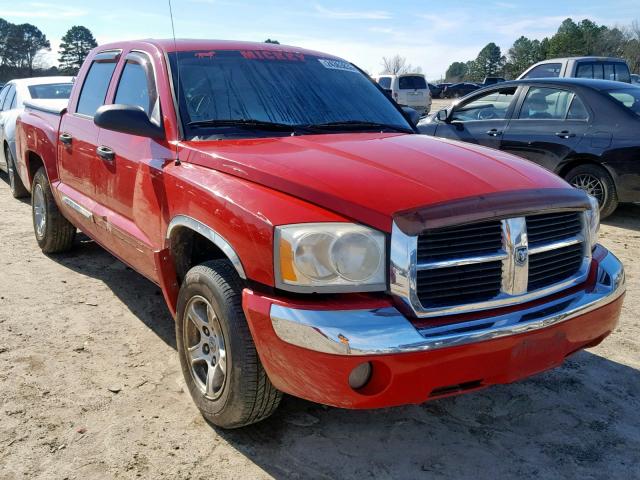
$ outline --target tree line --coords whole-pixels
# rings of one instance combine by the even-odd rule
[[[14,24],[0,18],[0,82],[5,82],[12,79],[48,75],[76,75],[82,63],[91,49],[98,45],[90,30],[83,26],[72,26],[61,39],[58,61],[60,65],[54,66],[49,65],[46,59],[46,53],[51,50],[50,42],[42,31],[34,25],[28,23],[20,24]]]
[[[593,55],[600,56],[620,57],[626,60],[632,72],[640,72],[640,25],[636,20],[628,27],[607,27],[586,19],[576,23],[570,18],[563,21],[555,34],[542,40],[532,39],[522,36],[515,41],[504,56],[499,46],[492,42],[483,47],[475,60],[453,62],[448,68],[445,75],[445,82],[481,82],[486,76],[502,76],[506,78],[516,78],[533,64],[550,58]]]

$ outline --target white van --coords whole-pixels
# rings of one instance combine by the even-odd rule
[[[425,115],[429,113],[431,107],[432,99],[425,77],[421,74],[403,74],[397,75],[384,74],[373,77],[375,81],[379,84],[381,88],[390,93],[392,97],[399,105],[411,107],[421,115]]]

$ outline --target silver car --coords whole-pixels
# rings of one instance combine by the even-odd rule
[[[13,80],[4,85],[0,93],[0,152],[0,169],[8,173],[12,194],[17,198],[25,194],[24,188],[15,174],[14,168],[16,155],[15,132],[16,120],[23,109],[25,101],[36,100],[40,103],[55,102],[69,98],[71,92],[73,77],[65,76],[41,77]]]

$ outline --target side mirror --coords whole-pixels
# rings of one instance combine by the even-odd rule
[[[420,119],[420,114],[415,110],[413,108],[404,106],[402,109],[405,114],[409,119],[413,126],[416,126]]]
[[[118,132],[158,139],[163,139],[165,135],[164,129],[151,121],[142,107],[133,105],[113,104],[99,107],[94,117],[94,123],[101,128]]]
[[[441,122],[448,122],[449,118],[449,113],[447,109],[441,109],[443,110],[439,110],[436,115],[437,120]]]

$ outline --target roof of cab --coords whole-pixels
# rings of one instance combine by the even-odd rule
[[[273,51],[294,52],[337,59],[340,57],[322,52],[315,51],[293,46],[260,42],[250,42],[230,40],[202,39],[145,39],[117,42],[101,45],[95,49],[98,52],[137,46],[144,44],[153,45],[159,49],[168,52],[176,52],[206,50],[254,50]]]

